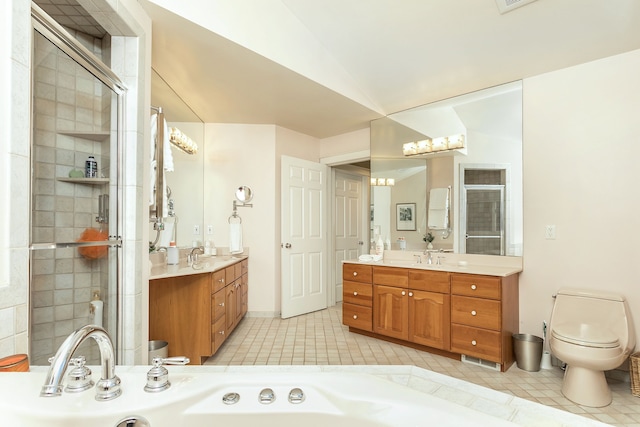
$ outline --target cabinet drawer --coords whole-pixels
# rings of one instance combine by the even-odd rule
[[[359,329],[368,331],[372,331],[372,308],[348,303],[344,302],[343,305],[343,324]]]
[[[211,341],[212,355],[216,352],[222,344],[226,338],[225,319],[226,318],[222,317],[216,321],[212,326],[211,335]]]
[[[236,280],[238,276],[236,276],[236,270],[235,265],[232,265],[225,268],[225,272],[226,278],[227,283],[231,283]]]
[[[224,317],[225,313],[225,302],[226,292],[223,290],[216,292],[212,298],[211,318],[214,322],[221,317]]]
[[[451,292],[452,294],[495,299],[501,299],[501,278],[497,277],[466,274],[457,274],[453,273],[451,279]]]
[[[502,363],[501,356],[501,333],[499,332],[480,329],[462,325],[453,324],[451,331],[451,351],[492,361],[498,363]]]
[[[374,284],[391,286],[404,288],[408,288],[408,269],[403,268],[383,267],[375,266],[373,269],[373,282]]]
[[[431,292],[444,293],[448,294],[450,291],[450,273],[424,270],[409,270],[408,277],[409,288]]]
[[[212,288],[212,294],[214,294],[225,287],[226,285],[226,276],[225,271],[226,270],[222,269],[212,273],[213,277]]]
[[[366,284],[362,283],[347,281],[343,281],[343,301],[347,303],[356,304],[371,307],[372,303],[372,284]]]
[[[371,283],[372,279],[372,267],[369,265],[343,263],[343,281],[345,280],[361,282],[366,283]]]
[[[452,323],[456,323],[481,328],[494,329],[492,330],[501,331],[501,305],[500,301],[485,299],[468,297],[453,295],[451,298],[451,317]]]

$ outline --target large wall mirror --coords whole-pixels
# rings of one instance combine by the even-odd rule
[[[173,172],[166,172],[165,177],[168,189],[167,194],[167,203],[164,214],[165,230],[161,232],[156,247],[168,246],[170,240],[175,240],[178,246],[191,246],[195,243],[202,245],[204,229],[203,208],[204,144],[204,123],[171,87],[156,70],[152,68],[151,102],[153,106],[162,107],[164,112],[168,127],[175,127],[194,141],[199,148],[195,154],[188,154],[175,147],[171,150],[173,161]],[[156,232],[151,225],[149,237],[152,243],[156,238]]]
[[[424,250],[428,243],[424,239],[429,232],[433,237],[433,249],[463,253],[522,256],[523,217],[522,213],[522,82],[514,82],[395,113],[371,123],[371,233],[389,241],[392,249]],[[402,151],[406,143],[436,139],[460,134],[464,136],[465,148],[412,155],[407,155]],[[430,228],[429,214],[435,215],[429,206],[431,197],[432,207],[439,190],[444,198],[447,190],[447,227]]]

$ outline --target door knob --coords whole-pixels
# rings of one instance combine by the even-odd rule
[[[284,246],[284,248],[288,248],[287,249],[291,248],[292,245],[289,243],[285,243]]]

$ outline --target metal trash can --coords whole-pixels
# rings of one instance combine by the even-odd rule
[[[168,342],[160,340],[153,340],[148,342],[148,363],[150,364],[154,357],[168,358]]]
[[[512,334],[513,345],[517,367],[525,371],[536,372],[540,370],[543,347],[543,339],[537,336],[529,334]]]

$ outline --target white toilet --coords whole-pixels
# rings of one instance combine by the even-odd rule
[[[557,293],[550,321],[549,343],[552,354],[567,364],[561,392],[570,400],[580,405],[592,407],[602,407],[611,404],[611,393],[603,371],[614,369],[623,363],[635,347],[635,333],[627,301],[623,296],[611,293],[576,289],[563,289]]]

